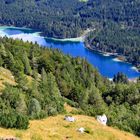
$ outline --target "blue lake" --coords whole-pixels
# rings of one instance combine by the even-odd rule
[[[112,78],[116,73],[121,72],[125,73],[129,78],[135,78],[139,76],[140,76],[140,73],[136,70],[134,69],[132,65],[124,62],[120,62],[116,61],[115,57],[109,56],[105,56],[99,53],[86,49],[83,42],[68,42],[56,41],[40,36],[40,34],[33,30],[24,28],[9,27],[3,26],[5,27],[0,27],[0,36],[4,36],[11,37],[15,39],[18,38],[18,39],[22,39],[25,41],[29,41],[36,42],[41,45],[44,46],[53,48],[60,49],[63,53],[68,54],[74,57],[79,57],[84,58],[91,64],[98,69],[103,76],[110,78]]]

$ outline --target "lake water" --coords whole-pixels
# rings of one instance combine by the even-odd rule
[[[136,71],[132,65],[124,62],[120,62],[115,59],[115,57],[109,56],[105,56],[99,53],[86,49],[83,42],[68,42],[56,41],[49,39],[45,37],[39,36],[41,35],[37,32],[33,30],[25,28],[11,27],[3,26],[1,27],[0,28],[0,36],[4,36],[11,37],[15,39],[18,38],[18,39],[22,39],[25,41],[29,41],[36,42],[41,45],[48,47],[60,49],[63,53],[68,54],[69,54],[74,57],[79,57],[84,58],[91,64],[98,69],[103,76],[110,78],[112,78],[116,73],[121,72],[125,73],[129,78],[135,78],[139,76],[140,76],[140,74],[137,70]]]

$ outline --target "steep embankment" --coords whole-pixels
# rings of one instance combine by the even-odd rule
[[[55,117],[50,117],[46,119],[42,120],[40,120],[30,121],[30,125],[28,130],[22,131],[23,130],[18,130],[6,129],[0,128],[0,136],[2,137],[9,136],[13,136],[21,138],[23,140],[68,140],[66,139],[73,140],[140,140],[140,138],[134,136],[134,135],[106,126],[103,126],[96,121],[93,117],[90,117],[82,115],[78,115],[74,116],[76,118],[76,122],[72,123],[68,122],[63,119],[64,117],[63,115],[59,115]],[[86,128],[89,132],[90,133],[84,133],[82,134],[77,131],[78,127],[79,128],[82,127]]]

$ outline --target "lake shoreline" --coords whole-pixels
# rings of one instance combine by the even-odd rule
[[[49,37],[45,37],[46,39],[54,41],[63,42],[84,42],[84,38],[83,37],[71,38],[60,39],[56,38]]]
[[[137,83],[138,79],[139,78],[128,78],[128,81],[131,83]],[[113,81],[113,78],[108,78],[109,81]]]
[[[90,32],[96,30],[94,29],[88,29],[90,28],[87,29],[83,32],[81,36],[73,38],[66,38],[62,39],[50,37],[46,37],[46,39],[53,40],[54,41],[67,42],[83,42],[84,43],[86,38]]]
[[[35,30],[37,34],[38,34],[43,37],[49,40],[57,41],[64,42],[68,42],[66,41],[71,42],[84,42],[85,40],[85,39],[90,32],[95,30],[95,28],[93,29],[89,29],[89,28],[84,31],[83,32],[80,36],[68,38],[58,38],[46,36],[44,33],[35,29],[33,29],[29,27],[23,26],[24,27],[19,27],[12,25],[4,25],[0,24],[0,28],[9,28],[22,29],[31,30]]]
[[[74,38],[59,39],[53,38],[49,38],[45,36],[43,36],[41,32],[37,31],[33,32],[34,31],[33,29],[29,29],[31,30],[31,34],[26,28],[26,27],[21,28],[23,27],[6,26],[2,26],[0,29],[1,29],[3,34],[1,35],[4,35],[4,31],[7,36],[8,34],[7,32],[9,27],[9,30],[13,30],[10,28],[13,28],[18,30],[24,30],[25,28],[25,32],[23,31],[21,33],[17,34],[13,34],[9,35],[9,37],[26,40],[33,42],[38,42],[40,46],[46,46],[50,47],[48,46],[50,43],[52,48],[59,48],[63,50],[63,48],[60,47],[62,46],[68,44],[66,43],[71,43],[72,46],[75,42],[74,48],[69,49],[69,45],[68,48],[68,49],[70,52],[68,52],[65,47],[64,49],[64,53],[70,53],[71,55],[75,57],[76,56],[81,56],[81,58],[85,58],[86,57],[88,58],[88,62],[96,67],[98,67],[99,66],[100,73],[104,76],[109,75],[106,77],[112,77],[114,76],[110,74],[112,73],[104,72],[106,71],[102,69],[104,68],[100,66],[101,61],[102,61],[102,57],[112,56],[112,59],[111,57],[108,59],[111,59],[111,63],[114,65],[115,62],[112,62],[113,57],[114,57],[114,61],[120,61],[124,62],[121,60],[119,60],[116,58],[115,57],[119,56],[116,54],[106,52],[98,51],[100,50],[95,50],[89,46],[88,48],[85,44],[85,40],[86,38],[92,30],[89,29],[83,33],[84,34],[80,36],[82,37]],[[124,73],[126,72],[129,75],[129,73],[133,73],[135,74],[127,77],[131,78],[130,79],[138,77],[140,73],[137,72],[135,68],[130,65],[129,67],[130,72],[126,69]],[[89,52],[92,54],[87,53],[85,48],[87,48],[90,50],[94,50],[94,52]],[[98,63],[93,63],[94,57],[96,57],[95,59]],[[95,55],[91,55],[97,52],[97,53],[100,57],[96,56],[96,53]],[[78,45],[82,47],[82,48],[78,48],[77,44]],[[55,44],[54,47],[52,47],[53,42]],[[106,68],[106,63],[108,62],[103,63],[105,66]],[[75,52],[77,51],[75,50],[81,50],[81,54],[80,51]],[[111,68],[107,66],[108,67],[107,71]],[[119,69],[118,66],[116,66],[117,68],[118,69]],[[126,63],[129,63],[127,62],[123,61]],[[117,73],[118,70],[117,70],[116,73]],[[45,42],[48,41],[47,43]],[[122,65],[124,64],[119,64]],[[114,68],[113,65],[112,67]],[[125,70],[125,65],[124,68]],[[113,70],[112,72],[114,73]],[[58,47],[57,46],[58,43]],[[101,54],[102,56],[100,56]],[[96,59],[97,57],[97,61]],[[60,43],[60,46],[59,45]],[[132,71],[134,72],[131,72]]]
[[[84,43],[85,44],[85,48],[89,49],[89,50],[97,52],[105,56],[109,56],[116,57],[115,59],[114,57],[114,61],[122,62],[126,63],[131,64],[133,65],[132,69],[134,69],[138,72],[140,72],[140,68],[138,66],[134,65],[125,59],[125,58],[125,56],[120,55],[117,53],[104,52],[100,50],[97,50],[93,48],[88,44]],[[123,58],[124,58],[124,59],[120,59]]]

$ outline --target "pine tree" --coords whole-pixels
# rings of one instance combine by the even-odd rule
[[[47,76],[47,85],[46,86],[48,87],[48,91],[51,96],[51,97],[55,98],[60,97],[60,92],[57,84],[55,78],[55,76],[50,72]]]
[[[24,98],[26,98],[24,96],[20,94],[19,97],[19,101],[18,99],[17,104],[16,111],[22,114],[27,115],[27,106]]]
[[[45,83],[47,79],[47,75],[45,70],[46,69],[42,68],[41,75],[42,82]]]
[[[8,56],[7,55],[6,50],[3,44],[0,44],[0,54],[4,57]]]
[[[25,69],[25,74],[30,75],[32,74],[32,72],[30,64],[29,59],[26,52],[24,52],[23,57],[23,61]]]

